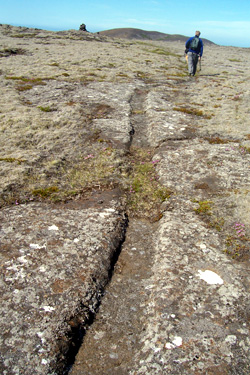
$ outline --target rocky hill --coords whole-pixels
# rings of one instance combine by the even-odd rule
[[[0,72],[0,166],[1,174],[0,197],[0,257],[1,261],[0,372],[4,375],[108,374],[249,375],[250,351],[249,339],[250,319],[249,291],[250,185],[249,49],[205,45],[202,62],[195,77],[189,77],[182,43],[120,39],[74,30],[57,32],[0,25]]]
[[[174,42],[179,41],[185,43],[189,37],[187,36],[182,35],[178,34],[168,34],[155,31],[149,31],[133,28],[117,28],[115,29],[107,30],[99,32],[98,34],[103,35],[114,38],[121,38],[135,40],[139,40],[166,41],[172,41]],[[205,39],[202,38],[204,44],[209,45],[213,45],[216,44],[209,40]]]

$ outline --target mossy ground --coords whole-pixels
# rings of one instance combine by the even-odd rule
[[[95,144],[93,151],[79,156],[75,161],[63,162],[54,161],[50,162],[46,173],[41,174],[37,173],[29,174],[22,185],[14,187],[11,192],[3,194],[1,198],[1,205],[18,204],[39,200],[54,202],[63,202],[73,199],[80,199],[88,197],[92,191],[102,191],[106,189],[120,188],[127,211],[131,216],[150,218],[155,220],[161,216],[160,205],[169,198],[172,192],[160,184],[156,170],[157,160],[152,159],[153,154],[152,150],[136,148],[131,150],[127,158],[122,158],[119,151],[107,145],[106,141],[99,138]]]
[[[195,210],[196,214],[198,215],[207,223],[208,227],[212,228],[219,232],[220,237],[223,239],[224,247],[223,251],[232,258],[238,261],[247,260],[250,254],[250,242],[249,231],[248,226],[241,222],[232,222],[231,218],[227,216],[220,216],[218,212],[218,207],[216,207],[216,203],[210,200],[204,201],[194,201],[199,205]]]
[[[156,170],[156,166],[159,161],[152,158],[153,151],[151,150],[136,148],[131,150],[129,161],[129,167],[128,172],[124,175],[127,193],[127,209],[130,214],[141,217],[154,218],[160,217],[161,215],[160,207],[163,202],[169,198],[172,193],[169,189],[161,185]]]

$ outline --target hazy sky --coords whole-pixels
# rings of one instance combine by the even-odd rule
[[[205,0],[201,1],[187,0],[128,0],[124,1],[114,0],[0,0],[0,23],[18,26],[36,27],[51,30],[58,30],[79,29],[80,24],[85,23],[88,31],[93,32],[122,27],[130,27],[173,34],[182,34],[188,36],[193,36],[196,29],[201,31],[201,36],[219,44],[246,47],[250,47],[250,0]]]

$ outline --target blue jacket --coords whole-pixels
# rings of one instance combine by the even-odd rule
[[[189,38],[186,43],[185,45],[189,52],[192,52],[197,54],[201,57],[203,53],[203,43],[201,39],[199,39],[198,49],[197,50],[193,50],[190,48],[189,47],[191,43],[191,42],[196,36]]]

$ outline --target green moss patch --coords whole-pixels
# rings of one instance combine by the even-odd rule
[[[32,191],[32,194],[37,197],[43,198],[47,198],[52,196],[56,193],[59,192],[59,188],[55,186],[50,186],[52,187],[42,188],[36,189]]]
[[[46,80],[50,80],[54,78],[32,78],[20,76],[6,76],[5,79],[10,80],[17,81],[17,84],[16,89],[19,91],[24,91],[32,89],[34,86],[43,85],[43,86],[46,85]]]
[[[198,109],[185,107],[174,107],[173,110],[176,111],[191,115],[197,116],[200,117],[207,119],[211,119],[212,117],[212,115],[205,114],[203,111]]]
[[[151,152],[143,149],[134,149],[131,153],[129,163],[129,167],[128,172],[125,178],[127,189],[127,208],[129,213],[134,216],[146,217],[150,219],[161,217],[160,207],[163,202],[171,196],[172,192],[167,188],[166,188],[159,183],[156,167],[158,160],[152,160]]]
[[[9,163],[13,163],[18,162],[16,163],[20,164],[26,161],[27,160],[16,158],[10,157],[6,157],[4,158],[0,158],[0,161],[3,161]]]

